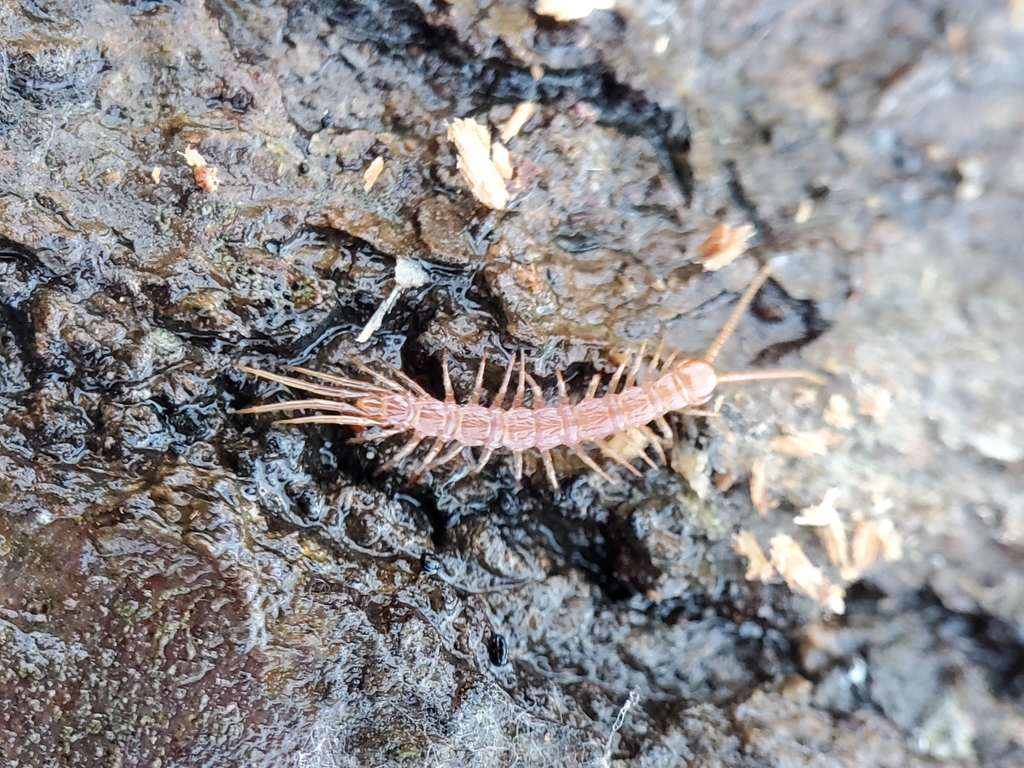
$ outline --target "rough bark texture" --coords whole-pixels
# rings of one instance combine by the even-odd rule
[[[5,766],[899,766],[1024,764],[1024,147],[1024,42],[1018,2],[920,2],[633,2],[560,24],[512,2],[5,1],[0,6],[0,755]],[[718,417],[679,417],[670,466],[607,484],[561,456],[562,491],[551,493],[539,466],[518,487],[504,458],[472,477],[458,464],[409,485],[383,463],[398,445],[348,444],[345,428],[278,426],[235,410],[280,395],[232,366],[300,364],[352,373],[349,358],[393,364],[439,393],[441,350],[450,350],[456,387],[465,394],[485,349],[494,363],[489,392],[509,355],[525,349],[548,396],[560,369],[575,393],[645,339],[700,354],[763,258],[777,271],[719,362],[722,371],[774,365],[815,367],[829,375],[825,388],[790,383],[725,386]],[[445,121],[467,116],[498,127],[523,100],[540,108],[508,145],[516,173],[508,211],[480,207],[458,172]],[[762,544],[784,532],[847,594],[845,615],[833,616],[780,583],[747,582],[732,536],[742,528]],[[889,525],[902,537],[903,559],[839,574],[813,528],[793,521],[833,488],[837,515],[852,538],[865,522]],[[721,223],[754,225],[751,253],[718,272],[702,272],[696,247]],[[397,258],[419,259],[431,282],[405,294],[368,345],[354,337],[389,291]],[[193,146],[219,172],[219,189],[202,191],[180,153]],[[762,516],[751,505],[747,478],[756,464],[766,488]],[[385,169],[367,192],[362,175],[377,156]]]

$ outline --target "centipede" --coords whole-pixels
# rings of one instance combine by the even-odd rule
[[[353,442],[381,441],[405,434],[406,441],[384,466],[400,466],[423,444],[426,452],[409,473],[410,482],[465,455],[472,474],[484,469],[498,450],[511,452],[515,481],[522,480],[524,453],[538,452],[551,488],[560,488],[551,451],[565,447],[605,481],[615,481],[590,454],[591,446],[638,477],[642,473],[609,442],[616,435],[636,429],[665,461],[661,441],[650,425],[654,424],[666,440],[672,435],[665,417],[673,412],[692,413],[710,401],[720,384],[762,380],[801,379],[821,385],[825,381],[815,372],[802,369],[763,369],[718,373],[713,364],[772,271],[766,264],[742,295],[702,358],[679,358],[678,352],[664,356],[663,342],[648,357],[646,343],[635,353],[628,353],[598,396],[603,376],[594,374],[583,397],[573,402],[560,371],[555,372],[558,400],[548,405],[541,387],[527,370],[525,353],[511,355],[498,391],[484,404],[484,383],[487,355],[482,355],[469,398],[460,404],[452,386],[447,349],[442,353],[443,400],[433,396],[403,371],[385,362],[383,372],[354,359],[350,361],[363,378],[355,378],[288,365],[289,376],[247,366],[237,366],[246,373],[287,386],[311,397],[257,405],[237,411],[246,414],[312,412],[276,421],[280,424],[338,424],[360,430]],[[507,403],[518,361],[517,384]],[[652,466],[657,466],[644,451],[639,456]],[[526,404],[527,386],[531,403]]]

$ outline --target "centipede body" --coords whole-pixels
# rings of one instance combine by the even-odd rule
[[[660,345],[648,360],[643,351],[628,356],[614,373],[600,398],[596,394],[601,378],[595,376],[582,400],[571,402],[560,372],[556,373],[559,393],[557,403],[546,404],[542,390],[526,370],[525,355],[519,355],[518,378],[510,403],[506,408],[511,381],[516,369],[516,356],[511,357],[499,389],[488,405],[482,404],[486,354],[478,367],[473,390],[465,404],[457,402],[449,374],[447,351],[442,358],[445,399],[435,399],[402,371],[389,366],[386,372],[376,371],[357,361],[352,362],[365,378],[351,378],[292,366],[288,376],[241,365],[241,370],[316,396],[246,408],[243,413],[314,411],[310,414],[284,419],[280,423],[312,423],[339,424],[367,430],[356,440],[379,440],[408,433],[409,439],[388,463],[397,466],[426,441],[430,447],[412,474],[413,479],[474,449],[481,449],[473,472],[485,466],[498,449],[512,452],[516,479],[522,478],[523,452],[538,451],[553,489],[559,486],[550,451],[565,446],[602,477],[612,479],[585,450],[591,445],[635,474],[640,473],[610,445],[609,437],[631,430],[640,430],[660,452],[660,444],[648,425],[654,423],[667,433],[666,414],[698,407],[710,400],[719,382],[787,378],[821,379],[811,372],[766,370],[718,375],[712,364],[770,271],[766,266],[740,299],[725,325],[702,358],[676,360],[675,354],[663,359]],[[531,393],[531,405],[525,405],[527,385]]]

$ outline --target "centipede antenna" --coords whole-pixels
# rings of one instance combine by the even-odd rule
[[[633,385],[640,370],[643,364],[644,355],[647,348],[647,343],[645,340],[642,344],[639,352],[633,366],[630,369],[625,381],[624,389],[627,389]]]
[[[305,400],[293,400],[276,403],[263,404],[240,409],[236,412],[242,414],[256,414],[283,411],[288,411],[310,409],[324,410],[359,416],[363,413],[349,403],[337,400],[309,399]]]
[[[734,372],[718,374],[717,379],[718,383],[733,382],[790,379],[802,379],[823,386],[827,383],[821,376],[810,370],[798,369],[783,369],[781,370],[756,370],[741,372]]]
[[[475,405],[479,403],[482,391],[483,381],[487,356],[486,350],[484,350],[478,368],[474,384],[473,390],[469,399],[468,404]]]
[[[284,366],[286,370],[303,375],[317,381],[325,382],[336,385],[340,388],[350,390],[357,389],[362,392],[381,392],[393,388],[393,382],[389,382],[386,387],[361,380],[322,372],[298,366]],[[264,372],[249,368],[241,367],[242,370],[247,370],[268,379]]]
[[[547,477],[552,488],[556,493],[559,489],[559,486],[550,451],[546,450],[542,450],[541,455]]]
[[[594,374],[591,379],[585,394],[582,400],[589,400],[594,398],[602,378],[600,374]]]
[[[239,365],[239,369],[245,372],[292,388],[338,400],[345,398],[361,397],[370,393],[380,393],[386,390],[371,384],[362,384],[356,380],[346,380],[346,384],[342,386],[330,386],[322,384],[318,384],[294,377],[287,376]]]
[[[445,403],[455,403],[455,397],[450,375],[448,350],[444,349],[442,353],[442,371],[443,383],[445,394]]]
[[[585,451],[581,449],[579,445],[570,445],[569,448],[586,466],[595,472],[607,482],[614,484],[615,480],[604,471]]]
[[[512,407],[517,408],[522,406],[525,390],[525,352],[521,351],[519,371],[518,382],[516,392],[513,399]]]
[[[740,319],[753,300],[757,293],[767,280],[771,273],[770,264],[766,264],[761,270],[743,294],[719,333],[709,347],[702,360],[711,365],[717,357],[724,345],[735,331]]]
[[[502,408],[507,394],[508,388],[515,365],[516,354],[513,354],[510,359],[503,378],[502,383],[491,404],[491,408]]]
[[[314,415],[275,420],[274,424],[337,424],[345,426],[366,427],[375,427],[382,426],[381,422],[375,419],[369,418],[357,418],[346,415],[333,415],[320,414]]]
[[[628,352],[626,357],[613,374],[608,384],[606,392],[609,394],[615,394],[617,388],[622,376],[630,362],[633,352]]]

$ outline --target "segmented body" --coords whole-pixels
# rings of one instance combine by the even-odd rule
[[[475,403],[459,404],[451,400],[442,401],[411,392],[389,393],[355,399],[355,407],[384,426],[401,428],[423,436],[461,444],[467,447],[502,448],[514,451],[545,450],[597,441],[648,423],[668,413],[706,402],[714,388],[715,378],[713,370],[701,361],[686,360],[676,365],[671,371],[654,381],[632,386],[619,392],[574,403],[563,402],[556,405],[533,408],[516,406],[506,409],[497,401],[488,407]]]
[[[660,454],[660,443],[647,425],[654,421],[669,433],[663,417],[668,413],[690,409],[708,402],[719,382],[797,377],[818,380],[814,374],[804,371],[763,371],[718,375],[711,364],[768,274],[767,267],[747,290],[704,358],[674,361],[674,354],[661,363],[661,346],[648,361],[641,350],[629,368],[630,355],[613,374],[602,397],[595,397],[600,380],[595,376],[581,401],[570,402],[562,377],[558,373],[559,401],[547,406],[542,391],[525,369],[525,357],[520,356],[517,385],[510,408],[505,403],[516,360],[511,358],[500,389],[488,406],[480,404],[486,358],[480,362],[473,391],[466,403],[457,403],[448,372],[447,353],[443,362],[445,400],[437,400],[395,367],[386,375],[353,361],[367,378],[359,379],[332,375],[301,368],[290,369],[306,378],[276,374],[242,366],[242,370],[320,397],[257,406],[243,410],[248,413],[313,410],[316,414],[281,420],[286,423],[333,423],[373,429],[357,440],[370,440],[411,433],[408,443],[390,460],[394,465],[408,456],[425,440],[431,445],[413,477],[443,464],[471,448],[483,449],[476,470],[488,463],[494,450],[505,449],[513,453],[516,478],[521,477],[523,452],[539,451],[552,487],[559,487],[550,453],[551,449],[567,447],[592,469],[609,480],[605,472],[582,448],[591,444],[636,474],[640,473],[607,442],[610,436],[639,429]],[[532,408],[523,405],[527,382],[532,392]]]

